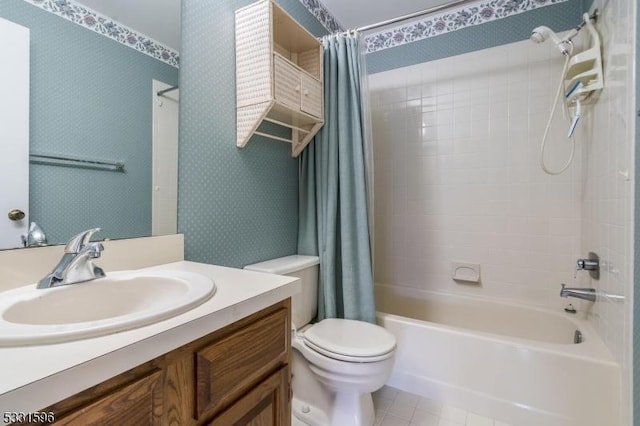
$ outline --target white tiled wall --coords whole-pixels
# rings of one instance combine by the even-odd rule
[[[568,171],[558,176],[544,175],[538,164],[538,149],[562,66],[562,58],[551,44],[536,45],[525,41],[369,76],[375,156],[375,280],[386,284],[475,294],[559,307],[568,302],[558,297],[559,284],[594,287],[601,294],[624,297],[624,302],[607,296],[593,305],[586,313],[612,354],[623,367],[623,394],[630,397],[632,268],[633,188],[630,177],[634,176],[634,95],[635,3],[624,0],[596,1],[594,5],[602,11],[597,27],[603,38],[605,86],[594,104],[585,107],[585,115],[578,129],[576,159]],[[568,156],[566,125],[558,108],[548,145],[549,167],[558,168]],[[482,279],[480,285],[457,283],[450,278],[450,263],[454,260],[481,263]],[[593,250],[601,257],[601,278],[597,282],[581,271],[574,280],[574,261]],[[571,301],[582,309],[589,305]]]
[[[630,394],[631,339],[632,269],[633,265],[632,242],[633,235],[632,196],[633,188],[631,180],[626,179],[624,175],[634,175],[634,80],[633,74],[635,21],[633,10],[635,3],[624,0],[611,0],[607,2],[597,1],[594,7],[598,7],[602,12],[597,26],[603,39],[605,86],[589,118],[590,137],[587,147],[583,181],[586,189],[582,203],[583,229],[582,252],[594,251],[600,256],[602,264],[601,277],[598,281],[586,281],[603,293],[625,297],[624,303],[609,297],[594,304],[589,316],[601,336],[614,357],[623,367],[623,377],[626,395]]]
[[[372,75],[370,81],[375,159],[375,278],[378,283],[475,294],[554,306],[565,306],[568,300],[558,297],[560,283],[574,284],[574,264],[580,253],[582,174],[582,154],[586,139],[582,125],[578,135],[576,159],[567,172],[558,176],[544,175],[538,163],[538,150],[562,68],[563,58],[550,43],[539,45],[525,41]],[[568,157],[570,144],[566,136],[567,126],[558,107],[548,144],[548,167],[558,169]],[[481,284],[458,284],[450,278],[450,264],[453,260],[481,263]]]

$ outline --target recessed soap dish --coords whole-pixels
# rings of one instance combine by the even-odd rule
[[[478,283],[480,282],[480,264],[476,263],[460,262],[451,262],[451,275],[452,279],[456,281]]]

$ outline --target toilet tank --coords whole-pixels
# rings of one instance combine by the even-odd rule
[[[300,278],[301,284],[301,292],[292,297],[292,322],[298,329],[309,323],[316,315],[317,311],[318,291],[319,263],[319,257],[315,256],[296,255],[292,255],[245,266],[244,269],[254,271],[290,276]]]

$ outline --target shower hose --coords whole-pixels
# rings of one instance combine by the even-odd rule
[[[561,98],[564,98],[564,78],[569,62],[570,54],[566,56],[559,84],[556,93],[549,119],[545,128],[540,147],[540,165],[544,172],[550,175],[557,175],[562,173],[571,165],[575,152],[575,140],[574,136],[570,136],[571,142],[571,151],[568,160],[560,170],[551,170],[545,165],[544,154],[553,118],[555,114],[556,108]],[[568,116],[566,102],[562,102],[564,103],[563,117],[566,119]]]

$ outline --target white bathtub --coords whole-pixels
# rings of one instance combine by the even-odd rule
[[[519,426],[619,426],[619,393],[620,369],[588,323],[571,314],[481,299],[394,286],[376,285],[378,322],[397,337],[398,346],[395,364],[388,385]],[[574,334],[577,329],[582,333],[583,343],[573,344]]]

